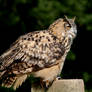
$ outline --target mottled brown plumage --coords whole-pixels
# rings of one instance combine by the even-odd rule
[[[76,26],[74,22],[74,19],[69,19],[66,17],[63,19],[61,18],[57,20],[52,24],[50,26],[47,30],[44,30],[31,32],[25,35],[19,37],[18,40],[16,40],[8,50],[0,56],[0,78],[2,81],[2,86],[10,87],[13,86],[14,88],[15,89],[21,85],[26,79],[30,74],[32,74],[36,77],[40,77],[42,80],[42,81],[46,83],[46,86],[48,86],[50,82],[52,82],[57,76],[61,72],[65,58],[67,54],[67,53],[70,49],[72,42],[76,35],[77,29],[76,31]]]

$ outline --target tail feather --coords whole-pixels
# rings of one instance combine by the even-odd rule
[[[15,75],[10,72],[4,72],[6,71],[2,72],[2,74],[0,74],[0,81],[1,79],[0,85],[8,88],[12,87],[13,87],[13,89],[17,90],[15,89],[22,85],[23,82],[27,79],[27,75],[26,74],[18,76]]]
[[[1,82],[0,85],[5,87],[10,88],[13,84],[15,81],[17,77],[13,74],[11,72],[5,71],[7,72],[2,72],[1,76],[0,74],[1,77],[0,78]]]
[[[8,77],[4,80],[3,80],[1,85],[8,88],[12,87],[13,83],[16,81],[17,77]]]
[[[23,75],[17,78],[14,84],[13,85],[14,90],[15,89],[22,85],[23,82],[27,79],[27,75],[25,75],[27,74]]]

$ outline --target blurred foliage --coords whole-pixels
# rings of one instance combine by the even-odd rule
[[[67,60],[75,61],[74,60],[76,59],[76,55],[72,52],[74,51],[70,51],[67,56]]]
[[[92,29],[91,25],[91,21],[90,20],[92,19],[91,8],[91,3],[87,0],[81,0],[83,1],[77,0],[48,0],[34,0],[36,1],[32,0],[0,0],[0,21],[4,22],[5,24],[12,25],[16,25],[17,23],[21,23],[22,27],[24,26],[27,27],[26,23],[24,22],[27,22],[31,24],[31,20],[32,18],[35,19],[35,24],[37,23],[38,24],[34,26],[33,30],[34,29],[36,28],[38,29],[40,28],[41,29],[45,27],[46,29],[49,24],[50,24],[56,19],[60,17],[63,17],[65,15],[72,17],[76,16],[77,18],[77,22],[78,22],[80,26],[85,25],[85,27],[87,30],[91,30]]]
[[[78,26],[78,30],[84,31],[85,33],[86,34],[89,30],[91,33],[92,27],[92,11],[91,13],[92,7],[92,0],[88,1],[89,0],[0,0],[0,34],[3,35],[7,34],[10,36],[6,36],[9,40],[10,38],[9,42],[7,39],[7,43],[10,44],[20,35],[28,32],[36,30],[40,30],[48,28],[48,27],[52,22],[58,18],[63,17],[66,15],[71,18],[75,16],[77,17],[76,22]],[[84,38],[80,37],[79,34],[77,40],[80,41],[81,38],[82,40],[81,42],[77,42],[76,39],[74,44],[72,47],[72,49],[69,53],[67,57],[67,61],[70,61],[70,62],[65,63],[64,69],[62,74],[64,78],[71,78],[65,76],[73,76],[74,78],[78,78],[78,76],[80,76],[79,78],[83,78],[85,82],[85,84],[86,92],[92,92],[92,89],[90,85],[92,81],[92,74],[87,71],[81,66],[84,62],[83,61],[85,60],[81,60],[82,63],[80,63],[80,58],[79,58],[80,50],[83,48],[75,45],[82,45],[82,44],[85,38],[85,36],[84,34]],[[1,88],[0,91],[6,92],[5,90],[8,92],[12,92],[12,90],[10,89],[6,89]],[[77,69],[81,70],[79,73]],[[0,50],[0,52],[3,52],[3,50]],[[69,66],[68,68],[69,64],[70,63],[70,68]],[[4,46],[4,48],[8,48],[6,47]],[[76,67],[74,65],[78,65]],[[72,63],[75,62],[76,60],[76,63]],[[79,59],[77,59],[78,56]],[[64,73],[68,72],[67,73],[67,74]],[[76,73],[73,72],[75,71]],[[81,32],[77,32],[79,33]],[[72,61],[74,62],[71,62]],[[85,64],[86,66],[86,63]],[[80,67],[77,67],[78,66]],[[82,70],[83,69],[85,70]]]

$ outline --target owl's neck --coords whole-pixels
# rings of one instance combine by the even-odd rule
[[[62,31],[58,30],[51,29],[47,30],[50,31],[48,32],[55,36],[56,36],[61,42],[64,36],[64,32],[63,34]]]
[[[58,20],[49,26],[48,31],[59,39],[62,40],[63,37],[62,37],[65,29],[64,29],[63,25],[60,24],[59,21],[64,21],[62,19],[58,19]]]

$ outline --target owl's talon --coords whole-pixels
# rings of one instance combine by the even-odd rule
[[[47,79],[46,84],[46,88],[50,87],[49,86],[49,81]]]
[[[60,76],[56,78],[59,80],[62,78]]]
[[[60,78],[62,77],[58,76],[55,78],[55,81],[58,80],[62,79]]]
[[[44,84],[40,78],[40,85],[42,89],[44,88]]]

